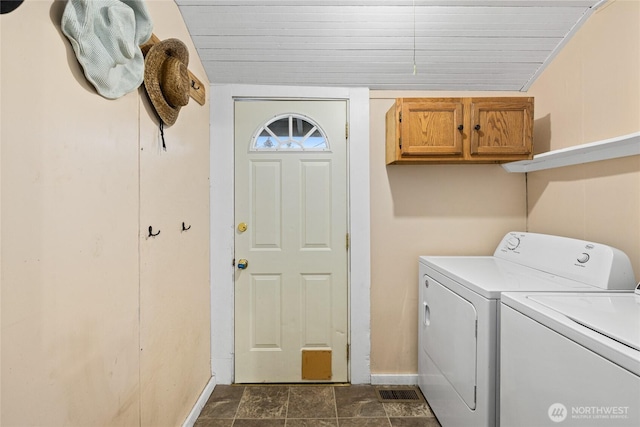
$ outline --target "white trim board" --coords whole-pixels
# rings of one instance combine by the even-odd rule
[[[523,173],[574,165],[629,156],[640,155],[640,132],[630,134],[601,141],[579,145],[535,155],[532,160],[525,160],[507,163],[502,165],[506,171],[511,172]]]
[[[193,427],[206,403],[211,395],[216,385],[215,376],[212,376],[209,380],[195,404],[187,417],[181,427]]]
[[[418,374],[371,374],[371,385],[418,385]]]
[[[334,88],[236,85],[210,85],[210,118],[211,151],[210,159],[211,265],[210,269],[211,293],[211,365],[218,384],[232,384],[234,380],[234,288],[232,259],[234,254],[234,101],[238,98],[289,99],[343,99],[348,101],[349,138],[348,146],[349,216],[350,250],[349,263],[350,380],[351,384],[369,384],[371,380],[370,371],[370,222],[369,159],[369,88]]]
[[[522,92],[527,92],[540,75],[545,71],[547,67],[553,60],[584,24],[595,11],[610,0],[600,0],[599,2],[589,8],[570,30],[560,42],[526,83],[520,90]]]

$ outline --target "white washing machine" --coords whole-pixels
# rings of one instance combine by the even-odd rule
[[[634,288],[635,282],[629,258],[622,252],[612,247],[592,242],[534,233],[510,232],[502,239],[492,256],[424,256],[419,258],[419,353],[418,357],[419,385],[439,421],[444,427],[457,426],[499,426],[499,348],[500,298],[502,292],[527,291],[600,292]]]
[[[626,293],[504,293],[501,305],[501,393],[500,417],[502,425],[515,426],[640,426],[640,294]]]

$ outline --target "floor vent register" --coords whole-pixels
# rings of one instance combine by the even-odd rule
[[[384,402],[424,402],[424,398],[421,393],[417,388],[413,387],[386,387],[384,388],[377,388],[376,390],[378,397],[379,401]]]

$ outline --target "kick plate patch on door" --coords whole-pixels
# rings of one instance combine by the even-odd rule
[[[331,380],[332,376],[331,356],[332,354],[331,350],[302,350],[302,380]]]

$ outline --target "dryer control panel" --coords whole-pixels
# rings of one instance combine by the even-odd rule
[[[511,232],[506,234],[494,252],[495,257],[501,258],[566,278],[589,284],[604,289],[634,289],[636,283],[630,260],[624,252],[610,246],[593,242],[559,236],[525,232]]]

